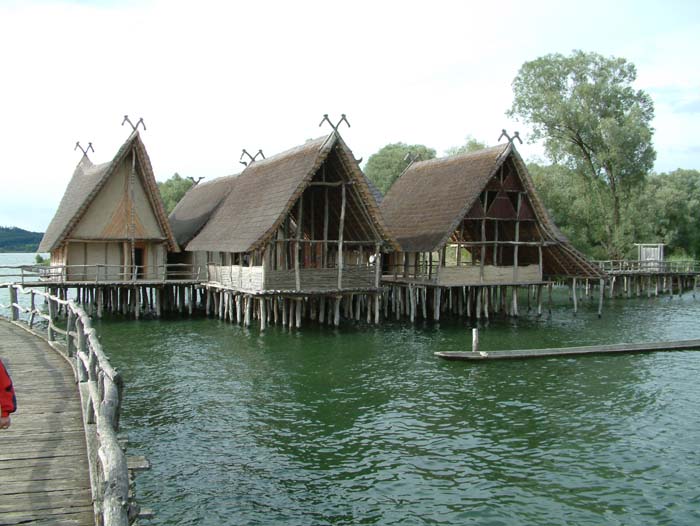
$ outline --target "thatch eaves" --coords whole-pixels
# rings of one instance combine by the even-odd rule
[[[71,232],[79,222],[82,216],[127,155],[133,150],[136,154],[138,166],[150,204],[169,246],[169,250],[177,252],[179,248],[171,231],[153,172],[151,161],[139,134],[136,130],[125,141],[111,161],[94,166],[85,154],[78,164],[62,198],[57,211],[49,225],[39,246],[38,252],[50,252],[63,244],[70,236]]]
[[[176,240],[181,247],[185,247],[201,230],[234,187],[236,182],[237,174],[218,178],[210,181],[199,183],[191,187],[177,204],[169,216],[170,225]]]
[[[271,238],[330,153],[335,150],[362,197],[376,228],[385,242],[393,246],[394,242],[384,224],[379,209],[365,178],[352,153],[339,135],[334,132],[327,136],[318,138],[269,158],[251,163],[236,179],[231,191],[199,233],[185,248],[189,251],[249,252],[263,246]]]

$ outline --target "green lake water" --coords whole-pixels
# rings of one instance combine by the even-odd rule
[[[214,320],[181,318],[156,321],[107,320],[95,323],[106,351],[127,382],[122,427],[129,438],[129,454],[148,456],[153,468],[137,477],[138,501],[156,511],[155,525],[221,524],[342,525],[362,524],[597,525],[700,525],[700,351],[578,357],[483,363],[445,362],[433,356],[436,350],[467,350],[472,338],[466,321],[386,323],[379,327],[345,321],[339,330],[310,324],[291,332],[274,327],[263,333]],[[606,300],[603,320],[596,318],[596,302],[585,302],[574,318],[565,292],[558,291],[551,319],[524,315],[516,320],[497,321],[481,327],[481,346],[486,350],[700,338],[700,296]]]

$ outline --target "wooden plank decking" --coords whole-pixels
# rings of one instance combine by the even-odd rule
[[[623,353],[684,350],[700,349],[700,340],[684,340],[680,341],[639,343],[635,344],[621,343],[623,344],[586,346],[562,348],[534,349],[476,352],[434,352],[436,356],[448,360],[478,361],[489,360],[519,359],[594,354]]]
[[[8,430],[0,431],[0,525],[29,524],[76,525],[94,525],[94,514],[90,486],[88,462],[79,393],[71,366],[41,339],[6,321],[0,319],[0,356],[6,361],[12,377],[18,402],[18,411],[12,415],[12,425]]]

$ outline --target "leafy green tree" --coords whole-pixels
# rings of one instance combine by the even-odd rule
[[[452,147],[445,150],[445,155],[449,157],[462,154],[474,152],[483,149],[487,147],[486,144],[476,139],[472,135],[467,135],[464,145],[456,146]]]
[[[645,190],[646,202],[637,206],[646,222],[650,223],[652,231],[650,235],[650,242],[660,241],[668,245],[667,253],[671,254],[686,255],[690,258],[700,258],[700,171],[679,169],[672,172],[649,176]]]
[[[543,165],[535,163],[529,163],[528,168],[538,193],[556,224],[573,245],[593,259],[606,259],[606,251],[601,246],[601,240],[605,235],[603,225],[599,219],[602,204],[595,194],[587,191],[586,181],[575,176],[570,168],[563,165]]]
[[[394,182],[411,162],[407,157],[409,153],[414,156],[418,155],[420,160],[426,160],[435,158],[436,154],[435,150],[422,145],[410,145],[401,142],[386,145],[377,152],[369,157],[364,170],[366,175],[377,187],[384,195]]]
[[[652,167],[656,156],[652,143],[653,130],[650,124],[654,114],[653,103],[649,95],[631,87],[636,78],[636,67],[622,58],[606,58],[598,54],[575,51],[569,56],[551,54],[523,64],[513,82],[514,102],[507,114],[531,125],[533,132],[530,138],[533,142],[542,138],[547,155],[556,163],[564,164],[586,184],[588,192],[595,193],[602,206],[599,210],[605,230],[603,245],[608,257],[621,257],[631,241],[631,232],[625,229],[623,213],[635,189],[642,183]]]
[[[180,200],[193,184],[193,182],[189,179],[183,178],[177,173],[176,173],[166,181],[158,183],[159,190],[165,207],[166,214],[170,214]]]

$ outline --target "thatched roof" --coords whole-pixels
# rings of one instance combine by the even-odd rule
[[[229,194],[235,184],[237,175],[231,175],[196,184],[191,187],[178,203],[169,216],[170,225],[176,240],[181,247],[186,246],[200,231],[221,203]]]
[[[79,163],[78,163],[57,210],[44,235],[38,249],[41,252],[49,252],[57,248],[69,237],[71,232],[105,184],[115,172],[123,160],[132,150],[136,152],[138,166],[149,201],[160,227],[165,234],[171,251],[179,250],[170,228],[148,154],[138,132],[134,131],[128,138],[111,161],[97,165],[93,164],[85,154]]]
[[[524,163],[514,146],[507,144],[451,157],[418,162],[410,165],[394,183],[385,196],[381,208],[386,223],[405,252],[427,252],[436,250],[445,244],[491,180],[505,161],[511,158],[532,205],[534,214],[547,241],[556,242],[545,249],[545,267],[553,274],[597,277],[603,274],[572,246],[555,225],[539,198]]]
[[[365,179],[369,189],[377,205],[381,205],[384,197],[382,193],[376,185],[365,175]]]
[[[351,151],[337,133],[333,132],[328,136],[321,137],[269,158],[251,163],[232,183],[232,187],[227,197],[219,206],[201,231],[185,248],[189,251],[249,252],[264,245],[278,228],[316,173],[332,152],[336,152],[344,170],[353,181],[367,209],[374,226],[384,241],[393,246],[395,242],[384,225],[379,209],[365,178]]]
[[[500,165],[499,158],[506,148],[502,145],[471,153],[445,158],[412,163],[394,183],[384,197],[381,207],[385,222],[405,252],[425,252],[435,250],[445,243]]]

